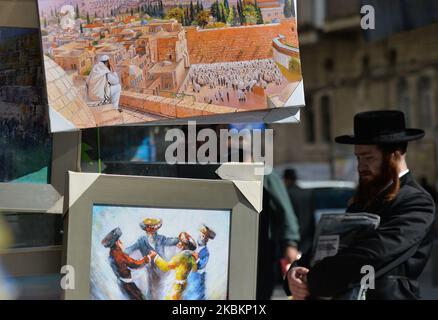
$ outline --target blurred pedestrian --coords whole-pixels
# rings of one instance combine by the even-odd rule
[[[315,233],[315,221],[313,213],[313,205],[311,199],[311,191],[303,189],[297,185],[297,175],[295,169],[286,169],[283,174],[283,179],[296,216],[297,217],[300,231],[300,239],[299,246],[301,254],[301,263],[307,265],[310,261],[312,252],[314,235]]]
[[[300,253],[298,249],[298,245],[300,238],[298,220],[295,214],[286,189],[280,177],[277,173],[273,172],[269,175],[265,176],[264,182],[263,199],[263,210],[260,214],[259,227],[258,273],[257,290],[257,300],[270,300],[277,281],[281,281],[280,268],[280,259],[285,259],[291,264],[300,257]]]

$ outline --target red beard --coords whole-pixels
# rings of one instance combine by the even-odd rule
[[[353,203],[361,203],[367,206],[371,205],[376,198],[376,196],[386,188],[387,188],[387,191],[383,201],[390,201],[394,199],[399,191],[400,185],[397,163],[392,159],[390,154],[385,154],[383,160],[380,172],[378,176],[369,181],[366,181],[362,179],[359,179],[359,184],[355,195],[353,199]],[[391,185],[388,187],[389,183]]]

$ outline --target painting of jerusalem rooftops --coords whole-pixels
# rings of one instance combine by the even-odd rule
[[[38,4],[48,98],[52,132],[104,126],[118,125],[184,118],[192,118],[236,113],[237,118],[242,112],[302,106],[303,87],[299,52],[295,0],[51,0],[38,0]]]

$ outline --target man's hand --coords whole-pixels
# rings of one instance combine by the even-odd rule
[[[157,257],[157,252],[156,252],[152,250],[151,250],[148,256],[151,262],[155,257],[156,255]]]
[[[290,264],[291,264],[301,258],[301,254],[295,246],[288,245],[285,249],[284,255],[286,259],[288,259]]]
[[[199,253],[195,252],[192,253],[192,254],[196,262],[199,258]]]
[[[302,267],[295,267],[290,269],[287,275],[288,285],[291,292],[294,300],[305,300],[310,294],[307,284],[306,276],[310,270]]]

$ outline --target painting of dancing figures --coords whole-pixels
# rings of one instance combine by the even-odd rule
[[[230,233],[230,211],[222,210],[205,210],[173,209],[94,205],[93,212],[90,281],[91,298],[97,300],[227,300]]]

